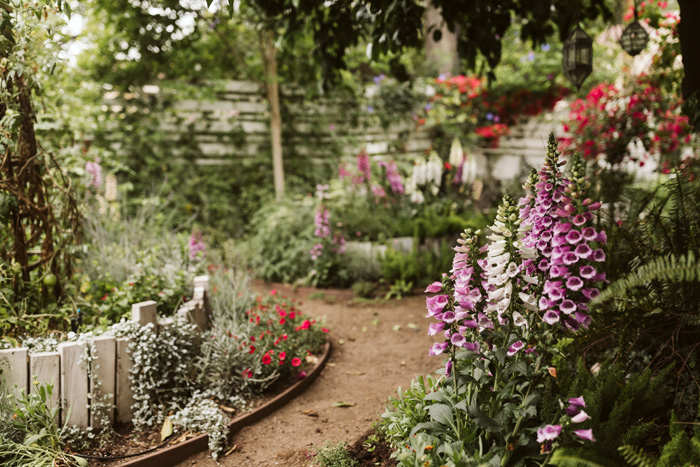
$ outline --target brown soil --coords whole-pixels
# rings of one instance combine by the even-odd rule
[[[351,457],[358,462],[359,467],[392,467],[397,464],[391,457],[393,451],[387,442],[373,430],[369,430],[346,449]]]
[[[236,447],[231,454],[219,460],[220,465],[231,467],[251,467],[274,466],[300,467],[314,465],[313,452],[327,443],[347,442],[349,451],[364,465],[395,465],[387,460],[390,450],[385,444],[378,443],[374,451],[363,454],[363,446],[374,422],[379,420],[389,396],[396,395],[398,386],[406,388],[414,377],[432,372],[441,364],[437,359],[428,357],[428,350],[434,339],[426,335],[425,304],[423,296],[416,296],[397,301],[363,304],[351,303],[349,293],[327,291],[323,300],[307,300],[311,291],[276,288],[284,295],[301,300],[304,313],[319,319],[325,318],[330,329],[333,348],[330,360],[316,381],[302,394],[267,418],[244,429],[234,435],[232,443]],[[204,452],[181,461],[177,467],[192,466],[218,467],[208,454]],[[258,284],[255,289],[267,294],[274,286]],[[353,406],[342,408],[332,406],[337,402],[345,402]],[[409,324],[416,324],[418,329],[412,329]]]

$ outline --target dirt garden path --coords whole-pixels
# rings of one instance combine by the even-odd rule
[[[440,364],[441,360],[428,356],[428,350],[434,339],[426,335],[428,322],[425,318],[425,303],[422,295],[384,304],[350,304],[348,295],[327,293],[325,300],[308,300],[308,292],[277,288],[279,293],[302,301],[301,310],[319,320],[324,316],[331,331],[333,350],[325,369],[307,390],[288,404],[263,420],[246,428],[234,435],[233,443],[238,446],[231,454],[220,460],[220,465],[228,467],[250,467],[273,466],[300,467],[313,465],[306,455],[328,442],[346,441],[350,444],[364,434],[380,416],[390,395],[396,395],[398,386],[406,388],[415,376],[432,373]],[[207,453],[201,453],[183,460],[178,466],[218,467]],[[333,407],[334,403],[343,401],[355,405],[345,408]],[[257,285],[258,292],[269,293],[271,286]]]

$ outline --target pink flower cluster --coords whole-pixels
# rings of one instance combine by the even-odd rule
[[[100,188],[102,180],[101,176],[102,172],[102,168],[100,164],[100,159],[96,157],[95,161],[90,161],[86,162],[85,169],[86,172],[89,176],[88,186],[95,188]]]
[[[599,208],[600,203],[594,203],[588,198],[581,199],[588,187],[584,175],[585,169],[579,156],[575,155],[572,161],[572,180],[568,180],[562,189],[560,206],[555,213],[560,219],[552,228],[552,250],[549,259],[549,278],[544,284],[543,294],[539,302],[540,310],[545,312],[542,320],[549,324],[560,322],[566,327],[575,330],[582,326],[586,328],[591,324],[587,303],[601,293],[594,283],[606,280],[605,273],[596,270],[596,263],[603,263],[607,257],[601,247],[608,241],[605,232],[599,232],[592,226],[593,216],[592,212]]]
[[[552,441],[559,437],[563,429],[563,425],[548,425],[537,429],[537,442],[542,444],[543,451],[547,452],[551,451],[552,445]],[[568,401],[569,405],[566,411],[567,416],[570,417],[570,422],[576,424],[585,422],[591,418],[586,412],[582,410],[586,405],[583,396],[575,398],[570,398]],[[596,441],[592,429],[580,429],[572,431],[574,435],[583,440],[594,442]]]
[[[368,182],[371,178],[371,172],[370,159],[368,153],[365,151],[363,151],[358,154],[357,159],[357,167],[360,173],[364,179],[362,180]]]
[[[202,235],[200,231],[196,231],[191,234],[188,245],[189,249],[189,258],[190,262],[195,261],[200,255],[200,253],[202,257],[206,251],[206,247],[203,241]]]
[[[405,190],[402,180],[395,162],[394,161],[388,162],[380,161],[378,165],[385,168],[387,181],[389,182],[392,192],[398,194],[403,194]]]
[[[325,238],[330,236],[330,215],[328,210],[322,207],[317,210],[315,217],[315,227],[314,236],[321,238]]]

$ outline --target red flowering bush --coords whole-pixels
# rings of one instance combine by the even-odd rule
[[[628,160],[638,161],[643,165],[645,159],[654,154],[660,154],[665,160],[679,160],[681,145],[690,141],[690,130],[687,117],[680,113],[681,100],[662,91],[654,82],[646,77],[640,77],[634,81],[630,87],[621,89],[613,84],[601,84],[593,88],[584,99],[578,99],[571,104],[569,123],[564,125],[564,130],[570,135],[561,139],[562,147],[568,153],[579,152],[585,159],[592,160],[602,159],[614,167]],[[642,144],[645,153],[640,157],[632,155],[631,148],[635,144]]]
[[[484,80],[476,77],[460,75],[452,77],[440,77],[435,81],[436,91],[424,108],[424,114],[418,118],[418,125],[431,127],[436,134],[436,138],[444,137],[445,143],[450,144],[455,137],[463,140],[471,136],[475,144],[486,144],[492,147],[497,147],[499,138],[509,133],[509,127],[516,124],[521,117],[537,115],[552,108],[557,101],[567,94],[568,90],[563,87],[553,85],[541,90],[503,88],[494,90],[487,89]]]
[[[315,320],[304,318],[295,300],[281,297],[275,291],[266,297],[258,296],[253,306],[245,313],[251,326],[247,335],[229,336],[239,342],[238,351],[246,349],[252,360],[242,371],[243,379],[266,380],[272,376],[278,375],[282,377],[298,374],[301,363],[321,349],[328,329],[320,327]]]

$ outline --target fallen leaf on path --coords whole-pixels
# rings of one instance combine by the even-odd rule
[[[375,319],[371,321],[371,324],[376,326],[377,325],[379,324],[379,319]]]
[[[224,454],[224,457],[229,455],[234,452],[237,448],[238,447],[236,443],[235,445]]]
[[[342,339],[339,339],[338,342],[339,345],[342,345],[346,342]]]
[[[408,325],[407,325],[410,329],[417,330],[419,329],[419,326],[413,323],[408,323]]]
[[[304,410],[303,413],[304,414],[310,417],[319,417],[319,414],[315,411],[308,409],[306,410]]]
[[[174,441],[173,440],[173,444],[178,444],[186,440],[190,434],[190,433],[191,432],[187,431],[181,435]]]
[[[329,362],[325,365],[332,368],[336,366],[336,363]]]
[[[365,326],[362,327],[362,332],[366,332],[367,331],[367,327]]]
[[[397,324],[398,325],[395,325],[391,328],[395,331],[399,331],[401,329],[401,325]]]
[[[312,364],[317,364],[319,360],[318,357],[317,357],[313,355],[307,355],[305,359],[306,362]]]
[[[364,372],[358,372],[346,371],[345,373],[349,375],[356,375],[358,376],[363,375],[366,373]]]
[[[333,403],[333,407],[342,407],[340,408],[352,407],[356,404],[352,403],[349,403],[340,401]]]
[[[164,421],[161,431],[161,441],[163,441],[167,438],[173,434],[173,424],[169,416]]]
[[[406,362],[405,360],[400,362],[400,366],[406,366]]]
[[[225,412],[230,413],[235,413],[236,411],[236,409],[222,405],[219,405],[219,408]]]

